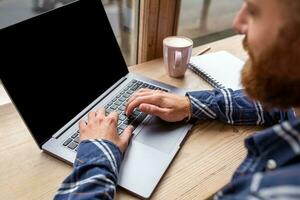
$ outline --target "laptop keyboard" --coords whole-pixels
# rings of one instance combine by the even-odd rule
[[[148,89],[167,91],[167,90],[141,81],[133,80],[127,84],[121,91],[120,93],[113,98],[110,102],[105,105],[106,115],[114,111],[118,112],[119,116],[117,127],[118,134],[122,134],[122,133],[126,128],[128,125],[132,125],[135,129],[147,116],[147,114],[143,113],[138,109],[136,108],[133,112],[131,116],[127,117],[125,114],[125,110],[127,102],[132,94],[139,89],[144,88],[150,88]],[[79,130],[77,130],[77,131],[64,141],[63,146],[65,146],[72,150],[76,151],[80,141],[79,138]]]

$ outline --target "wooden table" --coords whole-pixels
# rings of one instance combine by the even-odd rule
[[[189,134],[188,138],[159,184],[151,199],[204,199],[209,197],[229,182],[232,174],[245,155],[244,139],[258,129],[257,127],[231,126],[216,121],[198,122]],[[33,140],[13,105],[11,103],[0,106],[0,195],[0,199],[15,200],[21,199],[40,200],[52,199],[58,187],[63,180],[71,171],[72,167],[44,153],[42,153]],[[165,73],[162,64],[162,59],[158,59],[153,61],[135,66],[130,67],[130,71],[141,74],[189,90],[198,90],[209,89],[212,87],[188,70],[184,79],[176,79],[168,77]],[[226,50],[243,59],[246,59],[246,53],[241,49],[241,36],[235,36],[209,44],[212,48],[212,51],[222,50]],[[119,187],[116,199],[139,199]],[[194,53],[204,48],[205,47],[194,48]]]

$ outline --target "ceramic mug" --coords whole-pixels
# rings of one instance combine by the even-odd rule
[[[179,78],[180,77],[184,76],[185,73],[191,56],[193,45],[193,41],[190,39],[186,37],[180,36],[170,36],[172,37],[168,37],[163,40],[163,46],[164,64],[167,74],[171,77]]]

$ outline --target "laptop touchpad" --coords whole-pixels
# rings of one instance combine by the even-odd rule
[[[157,117],[151,117],[151,118],[148,123],[146,123],[139,133],[134,139],[137,141],[166,153],[170,153],[174,148],[180,138],[182,138],[182,135],[185,134],[186,128],[185,124],[182,122],[178,122],[174,123],[166,122]]]

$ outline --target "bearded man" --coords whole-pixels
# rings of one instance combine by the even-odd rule
[[[300,0],[245,0],[241,9],[235,19],[233,25],[238,32],[245,35],[244,45],[249,54],[249,58],[242,72],[242,84],[246,90],[233,91],[229,89],[217,89],[210,91],[200,91],[187,93],[186,96],[179,96],[159,91],[159,92],[147,89],[141,89],[130,98],[126,110],[127,117],[137,108],[146,113],[157,116],[164,120],[172,122],[184,120],[195,120],[216,119],[232,125],[268,125],[268,128],[246,139],[245,145],[248,150],[248,155],[235,172],[230,183],[215,195],[215,199],[300,199],[300,89]],[[105,143],[110,149],[119,168],[122,158],[122,153],[126,148],[132,131],[132,127],[127,128],[122,135],[118,137],[116,129],[117,114],[115,112],[105,117],[105,112],[102,108],[97,114],[91,113],[88,123],[80,122],[81,142],[77,158],[84,162],[75,164],[74,172],[65,180],[65,184],[56,195],[56,199],[70,198],[75,199],[110,199],[114,198],[117,176],[110,166],[104,151],[91,143],[90,139],[96,139],[100,143]],[[103,174],[103,179],[86,183],[82,182],[83,177],[91,177],[96,174]],[[77,186],[73,189],[64,187],[72,184]],[[89,149],[90,154],[80,152]]]

